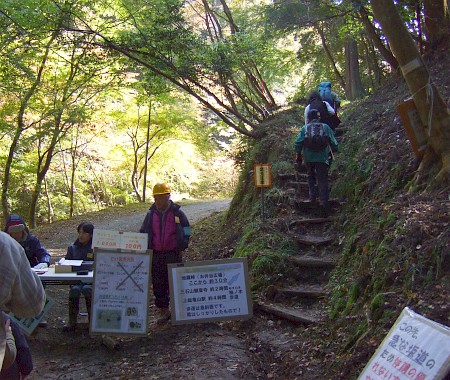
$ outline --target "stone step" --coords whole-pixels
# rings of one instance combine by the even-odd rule
[[[325,245],[331,243],[335,240],[335,236],[320,236],[304,235],[300,235],[293,233],[289,233],[290,236],[298,243],[306,245],[313,246]]]
[[[258,302],[257,306],[257,310],[277,317],[298,324],[311,325],[320,323],[323,319],[321,315],[319,314],[298,309],[289,307],[271,304],[267,304],[262,302]]]
[[[277,288],[277,291],[287,297],[294,297],[312,299],[324,298],[327,294],[323,287],[319,286],[308,286],[300,285],[298,286],[294,286],[282,288]]]
[[[314,209],[318,209],[319,207],[319,203],[317,202],[312,202],[308,200],[303,200],[295,199],[294,202],[297,208],[300,209],[308,209],[306,210]],[[329,199],[329,204],[330,208],[337,208],[340,206],[340,202],[338,200],[334,199]]]
[[[294,220],[289,223],[289,228],[291,228],[299,225],[312,224],[317,224],[329,222],[333,221],[333,218],[329,217],[314,217],[312,218],[305,218]]]
[[[291,188],[298,188],[309,189],[309,186],[307,181],[290,181],[292,182],[287,182],[286,185],[287,186]]]
[[[305,173],[297,173],[294,172],[290,173],[279,173],[277,174],[277,178],[281,181],[298,181],[302,180],[306,181],[307,179],[307,174]]]
[[[294,256],[290,255],[292,256],[287,256],[287,260],[296,265],[297,266],[311,268],[334,268],[336,265],[336,260],[332,258],[324,258],[308,256]]]

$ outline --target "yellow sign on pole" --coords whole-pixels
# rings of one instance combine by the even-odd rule
[[[258,187],[267,188],[272,186],[271,168],[271,164],[255,164],[254,167],[254,178],[255,186]]]

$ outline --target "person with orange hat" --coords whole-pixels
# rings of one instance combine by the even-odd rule
[[[189,221],[184,213],[180,209],[180,205],[176,204],[170,199],[171,191],[170,187],[165,183],[156,183],[153,188],[153,192],[154,202],[148,211],[139,232],[148,234],[148,248],[153,250],[152,267],[152,277],[153,291],[155,298],[155,305],[157,308],[157,323],[162,324],[168,321],[171,315],[169,308],[169,285],[168,264],[182,262],[182,257],[181,252],[187,248],[191,234]]]

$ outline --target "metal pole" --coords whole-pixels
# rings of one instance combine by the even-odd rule
[[[261,187],[261,214],[262,220],[263,222],[265,218],[264,213],[264,187]]]

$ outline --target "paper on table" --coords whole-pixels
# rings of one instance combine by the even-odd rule
[[[76,266],[81,266],[83,261],[84,260],[70,260],[63,258],[58,262],[59,265]]]
[[[38,269],[32,267],[31,269],[33,269],[31,270],[39,274],[42,274],[48,271],[48,268],[44,268]]]

